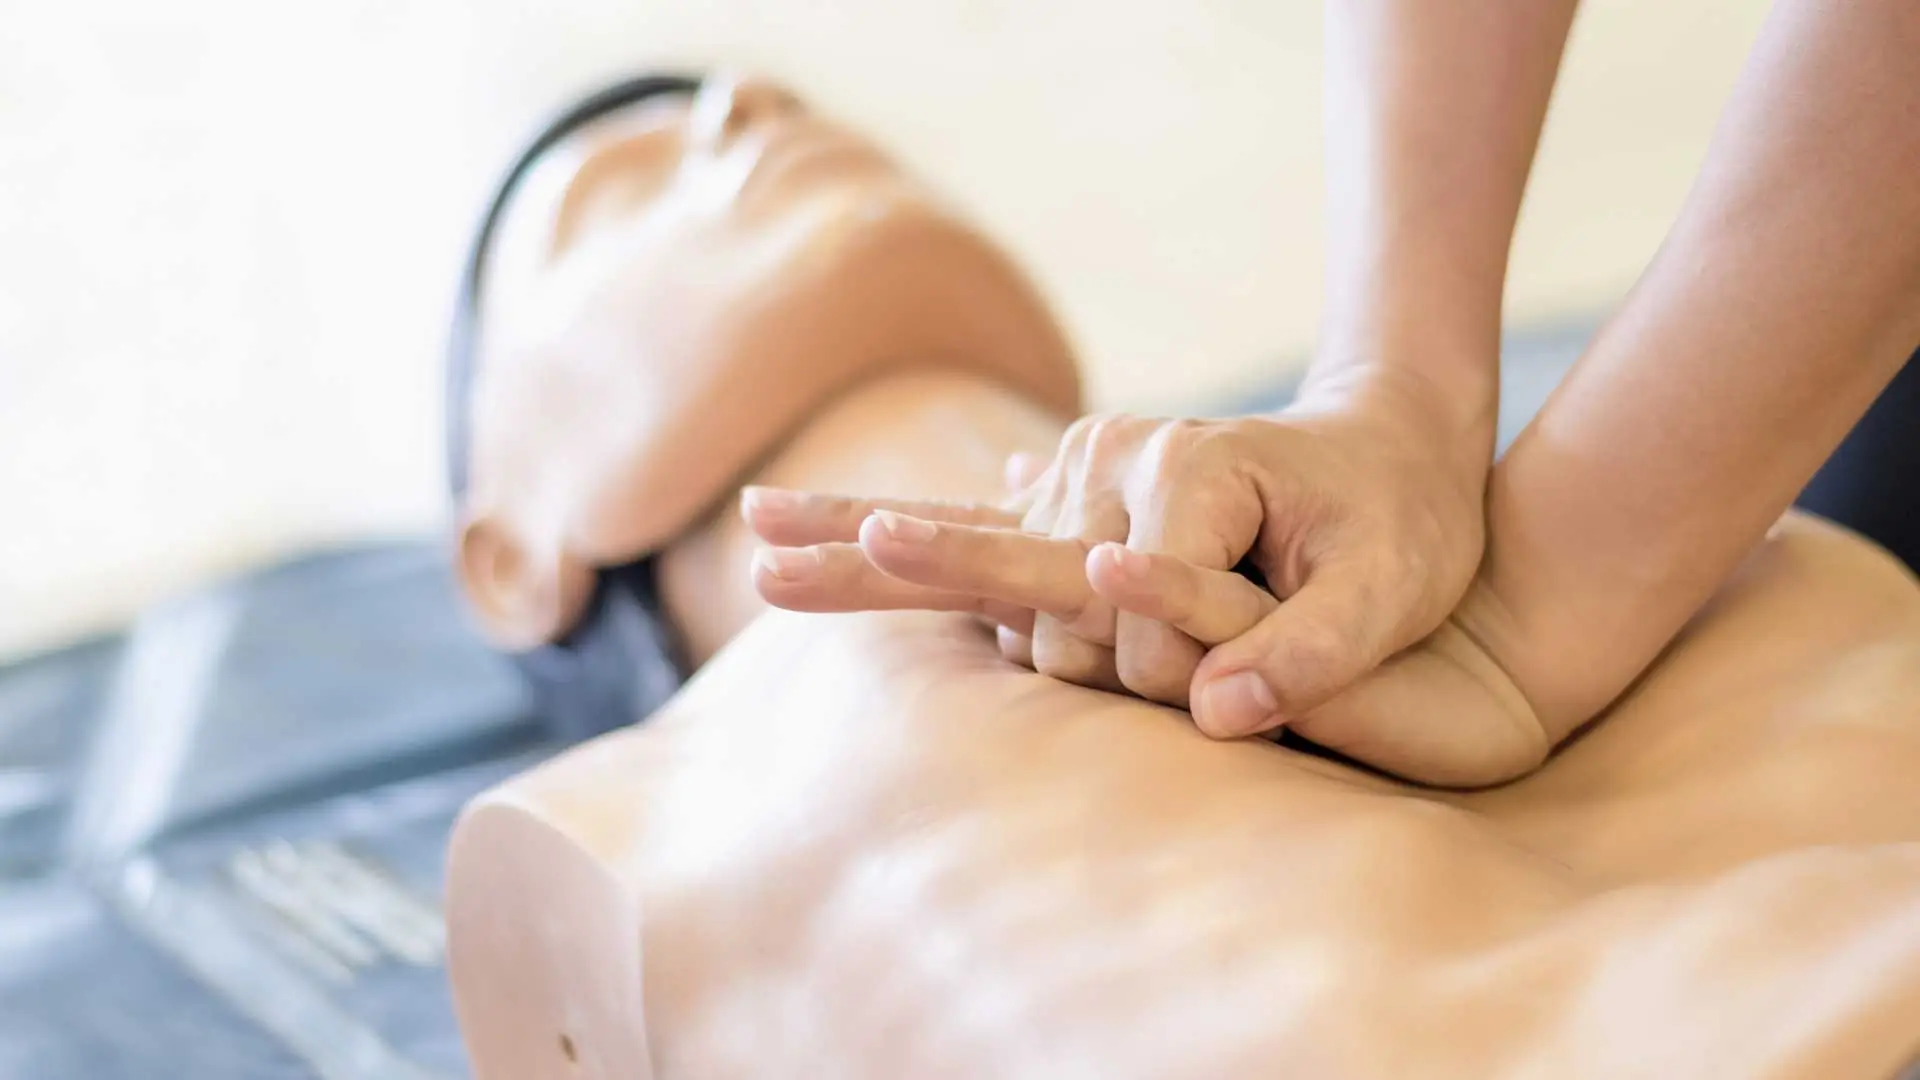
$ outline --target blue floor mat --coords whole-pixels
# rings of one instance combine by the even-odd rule
[[[444,842],[454,815],[469,796],[557,750],[564,740],[532,713],[517,677],[469,628],[437,543],[364,547],[295,561],[157,610],[126,633],[0,670],[0,1079],[143,1080],[147,1077],[454,1080],[467,1074],[446,991],[438,911]]]

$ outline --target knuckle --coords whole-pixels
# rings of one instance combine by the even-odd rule
[[[1188,418],[1181,418],[1162,422],[1154,435],[1157,447],[1162,453],[1184,455],[1208,442],[1215,426],[1204,421]]]
[[[1244,442],[1243,429],[1239,422],[1199,421],[1187,421],[1172,431],[1172,437],[1179,439],[1178,446],[1191,455],[1213,457],[1233,455]]]
[[[1214,424],[1206,426],[1194,435],[1189,455],[1206,466],[1217,467],[1246,462],[1254,456],[1256,450],[1241,424]]]
[[[1094,418],[1089,426],[1085,442],[1085,453],[1090,461],[1108,461],[1126,452],[1131,430],[1135,423],[1134,418],[1123,414],[1104,414]]]
[[[1054,678],[1081,685],[1098,685],[1110,663],[1103,648],[1081,639],[1050,620],[1047,625],[1038,626],[1032,640],[1032,657],[1034,670]]]
[[[1174,420],[1162,424],[1149,439],[1142,458],[1157,473],[1182,466],[1192,456],[1192,450],[1198,438],[1191,420]]]
[[[1083,686],[1098,686],[1100,682],[1098,666],[1084,660],[1064,657],[1035,648],[1033,655],[1033,669],[1039,673],[1061,681]]]
[[[1190,704],[1189,685],[1186,681],[1172,678],[1158,678],[1121,669],[1120,681],[1127,691],[1145,700],[1175,707],[1185,708]]]
[[[1092,541],[1124,540],[1126,536],[1127,509],[1124,501],[1117,492],[1094,485],[1081,485],[1055,505],[1048,532],[1052,539],[1060,541]]]
[[[1144,456],[1155,479],[1162,481],[1215,472],[1220,466],[1234,460],[1233,436],[1221,424],[1191,420],[1177,420],[1163,423],[1155,433]]]
[[[1034,665],[1031,642],[1027,637],[1005,626],[995,629],[997,644],[1003,658],[1011,663],[1031,669]]]
[[[1086,446],[1094,429],[1106,418],[1106,414],[1088,414],[1077,419],[1070,424],[1062,436],[1060,444],[1060,456],[1065,457],[1077,452]]]
[[[1072,465],[1056,463],[1046,476],[1028,493],[1028,500],[1021,514],[1019,527],[1022,531],[1044,535],[1050,534],[1054,524],[1061,515],[1073,487],[1071,473],[1075,470]]]
[[[1185,705],[1188,700],[1188,689],[1198,661],[1198,656],[1176,655],[1173,650],[1147,645],[1116,650],[1116,665],[1118,677],[1125,688],[1140,697],[1170,705]]]

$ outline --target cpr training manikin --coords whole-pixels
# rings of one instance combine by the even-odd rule
[[[481,257],[471,384],[465,389],[458,570],[478,618],[503,647],[525,653],[583,647],[610,588],[643,575],[661,652],[631,659],[693,674],[662,706],[476,798],[452,838],[447,901],[452,989],[477,1075],[485,1079],[1428,1077],[1894,1077],[1920,1055],[1920,585],[1872,545],[1812,518],[1787,518],[1634,688],[1523,778],[1484,788],[1422,786],[1392,759],[1357,763],[1296,745],[1207,739],[1183,711],[1051,680],[1003,661],[991,631],[966,613],[769,611],[749,572],[756,541],[736,510],[741,485],[991,502],[1010,453],[1050,451],[1081,406],[1074,358],[1054,321],[1012,260],[873,146],[760,79],[657,83],[573,124],[518,175]],[[1499,715],[1433,717],[1425,738],[1469,740]]]

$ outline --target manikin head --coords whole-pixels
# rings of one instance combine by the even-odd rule
[[[517,182],[475,264],[474,375],[466,395],[455,377],[455,474],[461,493],[460,576],[491,637],[516,651],[536,648],[571,632],[588,609],[602,571],[636,562],[688,527],[820,400],[873,370],[908,365],[972,367],[1025,383],[1044,401],[1070,411],[1079,393],[1066,343],[1039,299],[1008,258],[870,142],[811,112],[786,91],[763,80],[719,76],[634,101],[582,124],[539,153]]]

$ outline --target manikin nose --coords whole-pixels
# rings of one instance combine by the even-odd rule
[[[710,151],[721,149],[744,131],[770,118],[800,111],[799,100],[783,87],[763,78],[719,73],[705,80],[695,99],[692,121],[694,139]]]

